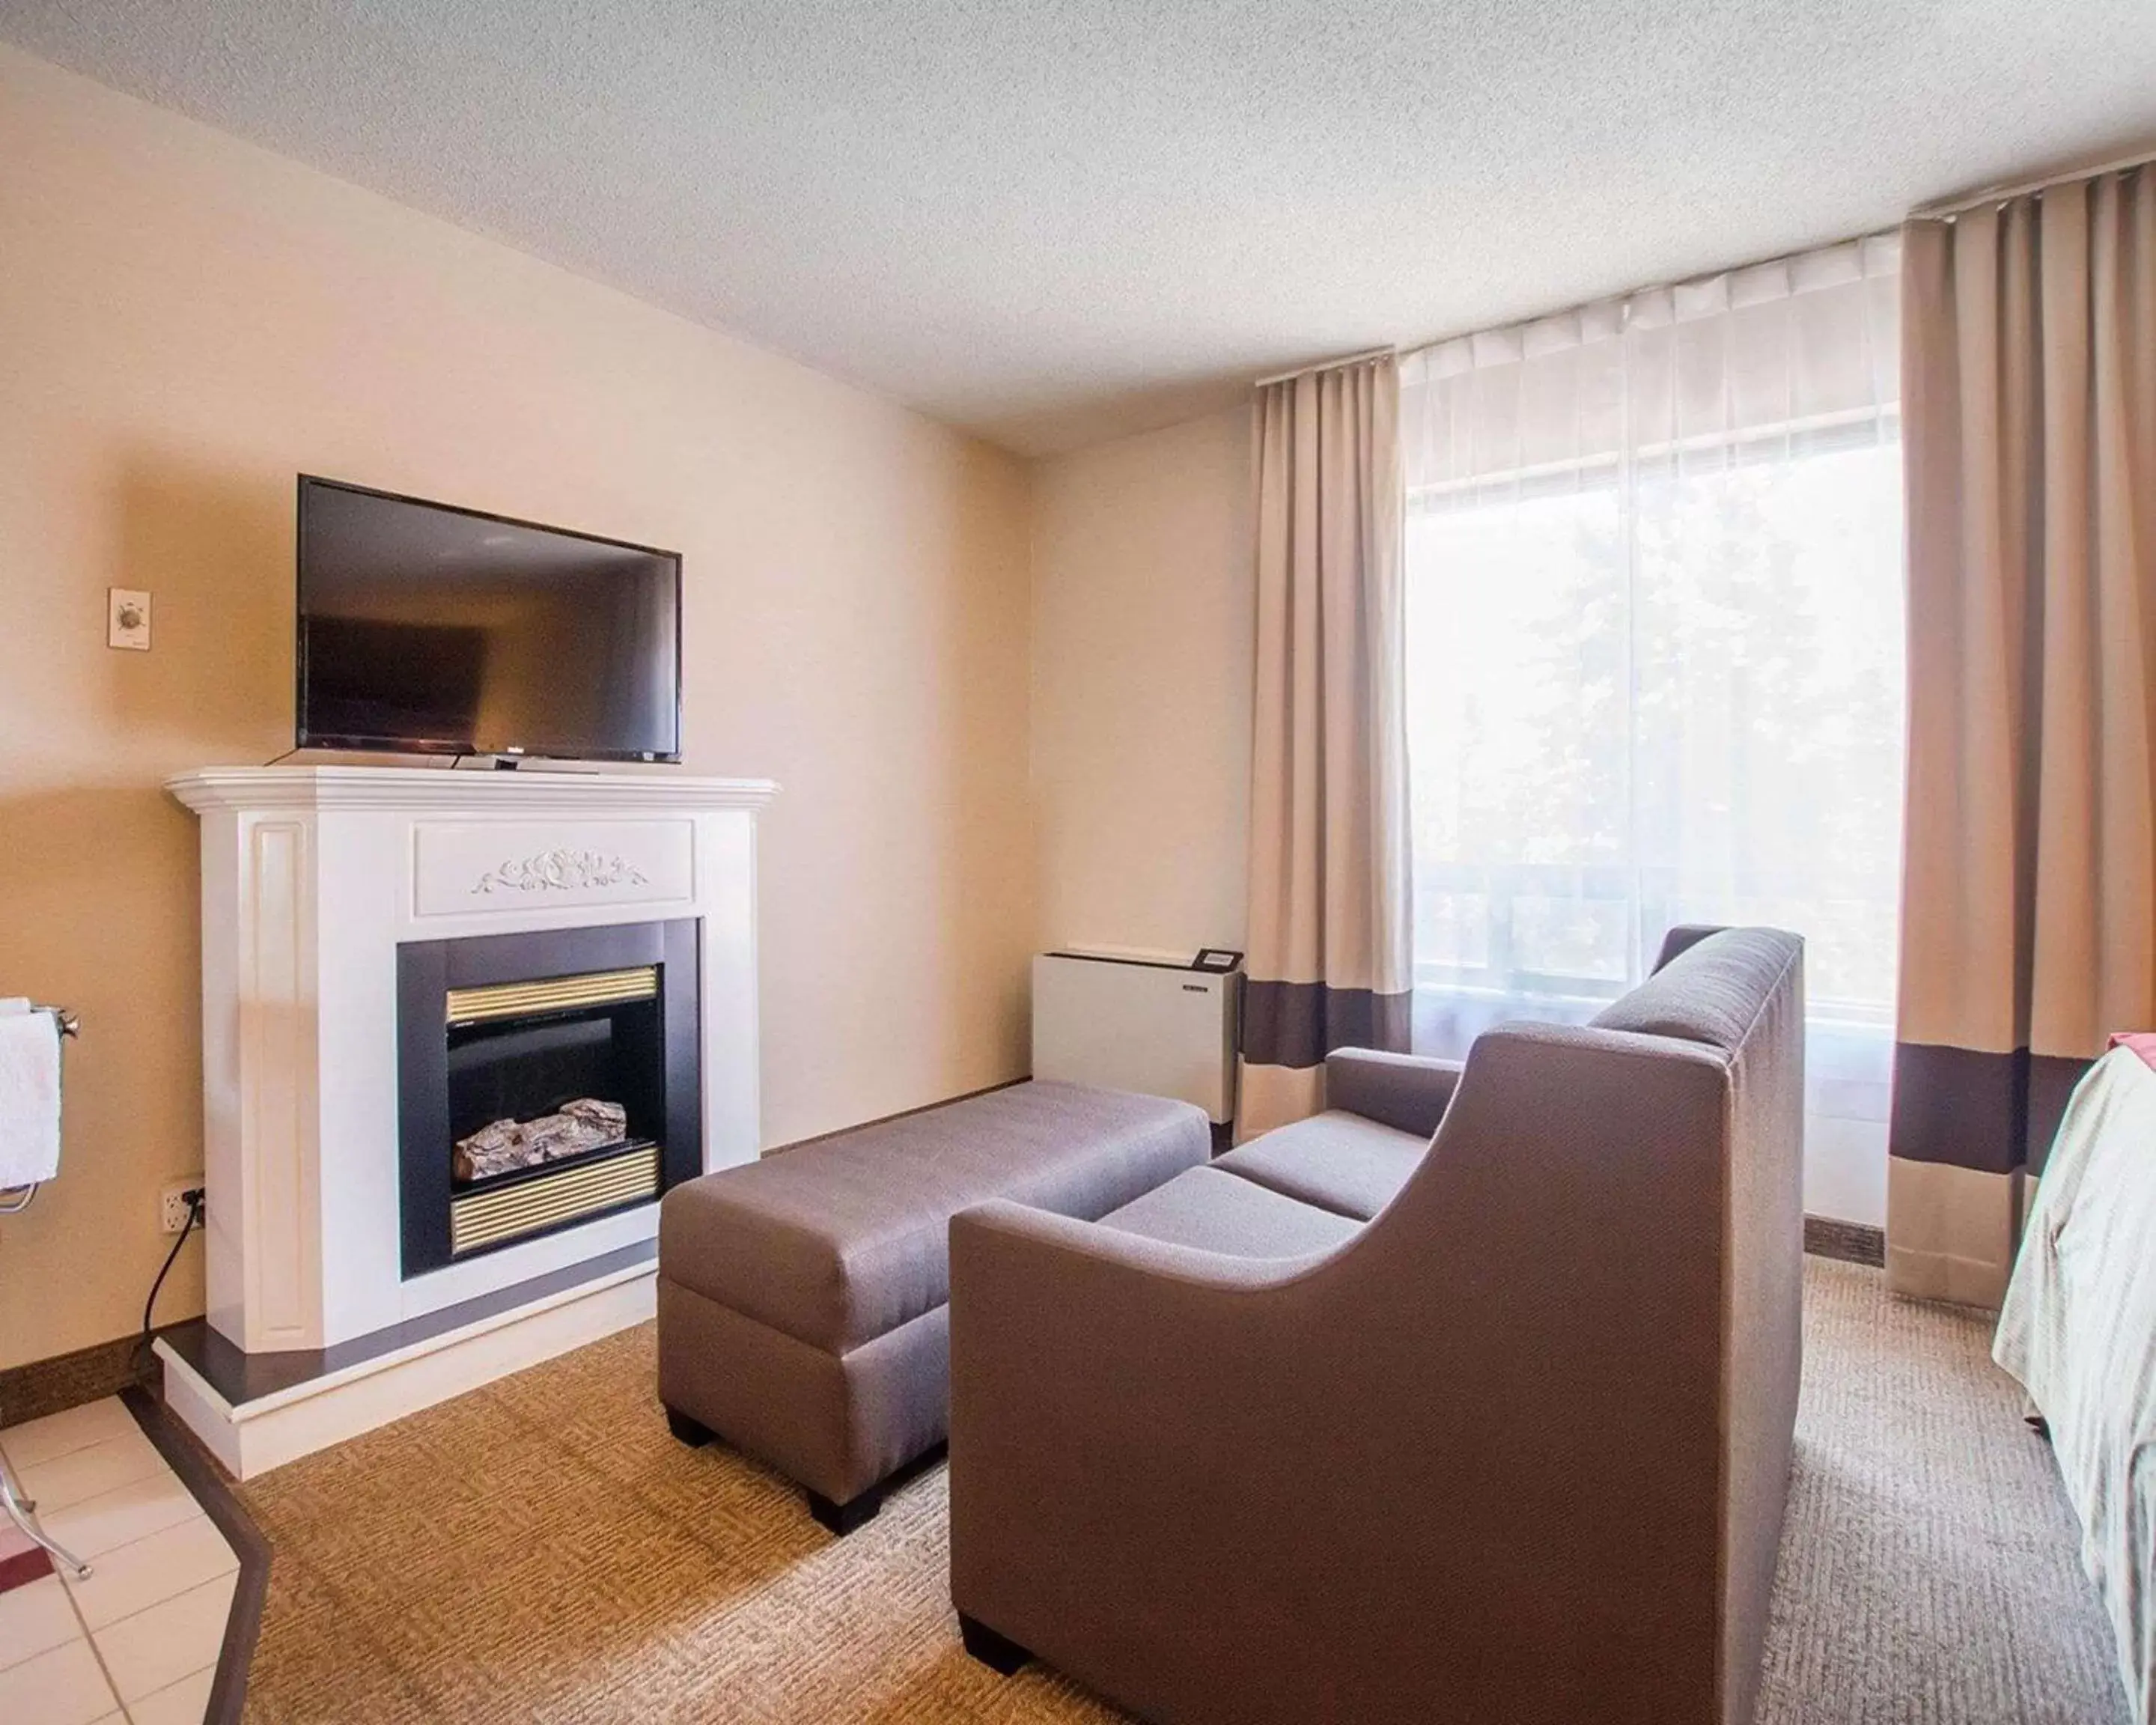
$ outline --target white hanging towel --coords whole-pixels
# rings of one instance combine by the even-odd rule
[[[51,1179],[57,1174],[60,1147],[60,1048],[57,1018],[49,1012],[33,1011],[26,999],[0,999],[0,1189],[18,1188]]]

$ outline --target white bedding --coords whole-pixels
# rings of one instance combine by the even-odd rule
[[[2082,1528],[2082,1556],[2115,1630],[2123,1679],[2134,1721],[2156,1725],[2156,1070],[2123,1046],[2100,1059],[2075,1091],[2039,1185],[1994,1342],[1994,1359],[2021,1382],[2046,1421],[2067,1494]]]

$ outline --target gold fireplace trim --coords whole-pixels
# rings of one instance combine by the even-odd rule
[[[450,1204],[451,1254],[453,1257],[634,1199],[655,1197],[660,1190],[659,1146],[644,1145],[619,1156],[529,1179],[503,1189],[454,1197]]]
[[[659,967],[649,965],[632,968],[448,990],[446,999],[446,1022],[455,1025],[657,998],[659,992]]]

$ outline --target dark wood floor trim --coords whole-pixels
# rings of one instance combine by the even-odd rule
[[[1804,1250],[1810,1255],[1876,1267],[1884,1267],[1885,1247],[1883,1230],[1876,1226],[1807,1215],[1804,1219]]]
[[[211,1460],[144,1389],[132,1385],[121,1392],[121,1399],[146,1436],[201,1506],[239,1558],[239,1575],[204,1717],[205,1725],[240,1725],[249,1671],[266,1602],[271,1559],[270,1546]]]
[[[131,1335],[0,1371],[0,1426],[17,1425],[106,1398],[141,1380],[141,1337]]]

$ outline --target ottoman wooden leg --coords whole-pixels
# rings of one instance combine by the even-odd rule
[[[1028,1650],[993,1629],[962,1613],[959,1619],[964,1650],[970,1656],[1004,1676],[1012,1676],[1033,1657]]]
[[[813,1491],[806,1493],[808,1509],[816,1521],[835,1535],[843,1537],[850,1533],[876,1516],[884,1497],[883,1486],[877,1485],[841,1505]]]
[[[691,1447],[701,1446],[713,1440],[714,1434],[699,1422],[670,1408],[665,1409],[670,1434],[678,1440]]]

